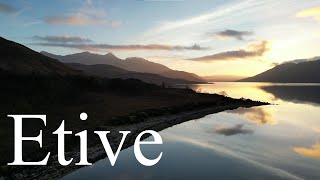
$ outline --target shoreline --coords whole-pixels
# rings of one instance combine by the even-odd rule
[[[248,108],[252,107],[266,105],[270,105],[267,103],[254,101],[244,102],[245,101],[237,103],[230,105],[213,105],[209,107],[203,108],[195,108],[195,109],[174,114],[160,116],[148,118],[146,121],[127,125],[99,127],[103,130],[109,130],[112,132],[108,135],[108,139],[112,148],[113,149],[117,147],[121,139],[118,133],[111,133],[114,132],[118,132],[121,130],[127,130],[131,131],[123,145],[121,151],[132,146],[135,140],[135,137],[141,132],[145,130],[153,130],[158,132],[165,129],[181,123],[200,118],[210,114],[222,112],[227,110],[231,110],[239,108]],[[58,163],[57,159],[57,155],[53,155],[51,161],[47,166],[40,166],[24,168],[18,170],[19,173],[10,176],[10,178],[21,179],[59,179],[85,166],[77,166],[73,163],[68,166],[62,166]],[[104,148],[101,144],[97,144],[88,148],[88,161],[92,163],[96,163],[98,161],[107,157]],[[74,151],[65,152],[65,156],[69,158],[73,157],[74,161],[75,162],[79,161],[80,153],[79,155],[79,150],[72,150]]]

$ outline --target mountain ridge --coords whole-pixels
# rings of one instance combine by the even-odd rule
[[[290,83],[319,83],[320,81],[320,58],[319,60],[307,61],[298,63],[294,63],[290,62],[278,65],[266,71],[252,77],[246,78],[238,81],[241,82],[269,82]]]
[[[103,64],[87,65],[76,63],[67,63],[65,64],[71,67],[71,68],[79,70],[89,75],[94,76],[110,78],[131,79],[136,79],[149,83],[156,84],[161,85],[159,84],[165,83],[166,85],[181,84],[185,84],[198,83],[196,82],[188,81],[180,79],[175,79],[169,78],[156,74],[146,73],[134,72],[125,70],[111,65]]]
[[[174,79],[182,79],[186,81],[201,83],[205,83],[206,80],[199,76],[193,73],[186,72],[173,70],[169,68],[164,65],[147,60],[143,58],[137,57],[130,57],[123,60],[115,56],[114,54],[110,53],[104,55],[89,53],[91,52],[85,52],[67,55],[64,56],[52,54],[44,51],[42,51],[41,54],[58,60],[64,63],[78,63],[86,65],[105,64],[110,65],[126,70],[134,72],[146,73],[157,74],[164,77]]]

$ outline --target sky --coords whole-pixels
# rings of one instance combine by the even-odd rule
[[[63,55],[85,51],[101,54],[112,53],[121,58],[133,57],[142,57],[154,62],[163,64],[173,69],[191,72],[204,76],[215,75],[226,75],[253,76],[284,62],[299,59],[305,59],[320,56],[320,0],[266,0],[262,1],[256,0],[137,0],[61,0],[48,1],[27,0],[0,0],[0,36],[25,45],[36,51],[45,51],[56,54]]]

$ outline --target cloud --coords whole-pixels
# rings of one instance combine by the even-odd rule
[[[33,36],[33,39],[38,40],[44,41],[52,43],[88,43],[93,41],[87,38],[83,38],[78,36]]]
[[[14,13],[18,10],[17,9],[7,4],[0,3],[0,13],[8,14],[13,13]]]
[[[254,33],[250,31],[240,31],[229,29],[226,30],[213,33],[208,33],[211,35],[213,34],[214,35],[221,39],[232,38],[234,38],[238,40],[244,40],[244,37],[247,36],[252,36]]]
[[[232,127],[221,127],[215,128],[215,130],[214,131],[219,134],[221,134],[225,136],[230,136],[240,134],[249,134],[253,133],[253,130],[244,128],[243,126],[244,126],[243,124],[239,124],[237,125],[236,125]]]
[[[301,155],[308,156],[306,157],[319,158],[320,160],[320,143],[319,145],[318,143],[314,145],[310,148],[296,147],[292,149],[297,153]]]
[[[120,21],[94,17],[79,13],[80,14],[76,14],[65,16],[57,16],[47,17],[45,20],[46,23],[54,25],[66,25],[77,26],[96,25],[107,25],[113,27],[117,27],[123,24],[122,23],[121,21]]]
[[[85,0],[86,3],[90,5],[92,4],[92,0]]]
[[[169,21],[165,21],[158,23],[158,25],[145,32],[142,38],[147,40],[155,38],[159,36],[166,36],[171,34],[175,32],[181,33],[181,31],[186,30],[191,31],[188,29],[194,28],[205,29],[213,24],[210,23],[217,23],[217,22],[225,24],[226,18],[237,13],[244,12],[245,10],[253,8],[259,5],[262,1],[254,1],[250,0],[246,1],[239,1],[236,3],[231,3],[225,6],[223,6],[211,10],[207,13],[199,14],[195,16],[190,17],[178,20]]]
[[[93,43],[85,44],[82,43],[80,44],[71,43],[73,44],[59,43],[33,43],[33,45],[47,46],[56,47],[61,47],[77,49],[81,50],[96,51],[114,50],[117,51],[126,51],[147,50],[162,50],[169,51],[196,50],[203,50],[208,48],[205,48],[198,46],[200,45],[186,46],[174,45],[176,46],[160,44],[138,45],[120,45],[100,44],[91,44]]]
[[[310,17],[319,22],[320,22],[320,6],[318,6],[313,8],[312,8],[301,11],[296,14],[297,17]]]
[[[246,49],[242,49],[238,50],[230,51],[223,52],[207,56],[200,57],[196,58],[189,59],[189,60],[198,61],[216,61],[233,60],[249,58],[254,57],[259,57],[265,55],[263,54],[269,50],[270,41],[260,41],[258,42],[252,43],[248,45]]]
[[[242,115],[248,120],[258,125],[270,124],[272,125],[277,124],[277,122],[274,118],[273,120],[273,111],[271,111],[271,109],[264,107],[255,107],[253,108],[241,108],[233,110],[227,111],[230,113],[232,113]]]
[[[84,26],[101,25],[105,25],[113,27],[118,27],[122,25],[122,21],[111,19],[106,16],[106,11],[102,8],[97,8],[93,6],[93,1],[91,0],[85,0],[85,5],[63,15],[51,16],[45,18],[44,21],[49,24],[54,25],[59,25],[80,26]]]

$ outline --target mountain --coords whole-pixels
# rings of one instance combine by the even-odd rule
[[[240,80],[245,78],[247,78],[242,76],[228,75],[215,75],[211,76],[203,76],[204,79],[209,82],[232,82]]]
[[[262,73],[252,77],[239,80],[242,82],[272,82],[293,83],[319,83],[320,81],[320,60],[313,60],[315,61],[310,61],[302,62],[297,64],[295,63],[284,63]]]
[[[76,63],[69,63],[65,64],[67,65],[74,69],[80,70],[89,75],[101,77],[113,78],[128,79],[138,79],[145,82],[159,85],[163,83],[164,82],[167,84],[186,84],[195,83],[197,82],[188,81],[180,79],[176,79],[168,78],[158,75],[159,74],[143,73],[135,72],[126,70],[110,65],[103,64],[87,65]]]
[[[161,64],[155,63],[142,58],[134,57],[129,57],[131,58],[126,58],[123,62],[123,67],[120,67],[127,70],[132,71],[147,73],[159,74],[162,72],[168,71],[172,71],[172,70],[165,66]]]
[[[167,70],[169,71],[160,72],[159,74],[165,77],[178,79],[182,79],[195,82],[203,83],[207,83],[207,81],[201,77],[193,73],[186,72],[182,71],[172,70]]]
[[[201,83],[206,82],[204,79],[195,74],[182,71],[176,71],[158,63],[155,63],[142,58],[134,57],[127,58],[123,60],[110,53],[103,55],[95,54],[87,52],[72,54],[64,56],[56,55],[46,52],[40,52],[44,55],[58,60],[64,63],[78,63],[86,65],[90,65],[101,64],[111,65],[125,70],[143,73],[148,73],[157,74],[168,78],[177,79],[182,79],[188,81],[196,82]]]
[[[19,74],[57,74],[61,75],[74,74],[79,74],[79,72],[54,59],[50,58],[32,50],[20,44],[5,39],[0,36],[0,70],[12,73]]]

